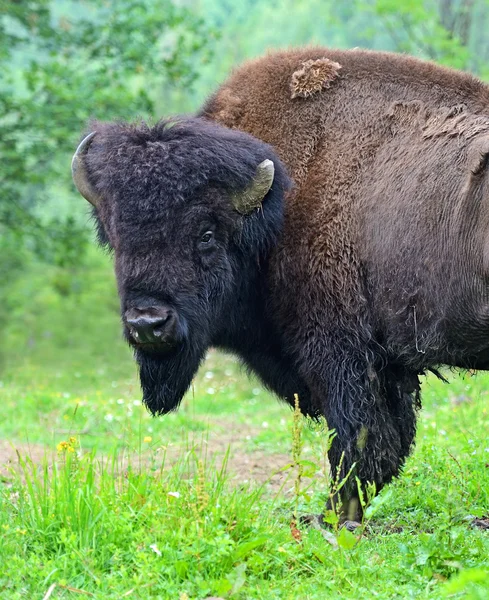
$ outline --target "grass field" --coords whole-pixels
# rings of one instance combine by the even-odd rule
[[[320,531],[293,523],[293,513],[319,512],[329,492],[325,455],[329,433],[323,428],[303,423],[243,371],[232,358],[212,351],[178,413],[153,420],[141,405],[135,366],[119,332],[117,300],[108,261],[97,256],[86,269],[65,279],[59,272],[34,269],[14,287],[18,309],[3,337],[4,360],[0,376],[0,455],[1,459],[0,528],[0,599],[123,598],[199,599],[211,596],[236,599],[411,598],[489,599],[489,531],[473,527],[474,517],[483,520],[489,513],[489,375],[451,375],[449,386],[431,377],[423,384],[423,403],[416,448],[401,477],[372,501],[364,527],[355,535],[333,530],[326,539]],[[304,474],[299,480],[297,462]]]

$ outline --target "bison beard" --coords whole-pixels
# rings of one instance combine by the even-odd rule
[[[143,393],[143,402],[153,415],[161,415],[166,414],[177,409],[184,395],[188,390],[197,371],[210,345],[212,322],[217,320],[219,312],[222,311],[222,299],[226,297],[230,287],[229,274],[223,272],[219,285],[219,296],[211,308],[207,299],[198,296],[188,297],[183,302],[177,302],[173,304],[178,315],[180,336],[177,346],[169,352],[159,352],[155,349],[151,350],[136,348],[134,353],[139,369],[140,380]]]
[[[161,356],[140,350],[136,350],[135,357],[139,368],[140,380],[143,393],[143,402],[153,415],[162,415],[177,409],[185,393],[188,389],[201,362],[205,357],[205,349],[186,344],[179,347],[171,357]]]

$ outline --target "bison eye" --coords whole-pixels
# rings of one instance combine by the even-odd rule
[[[212,241],[214,236],[213,231],[209,231],[211,230],[207,231],[201,236],[201,241],[200,239],[201,244],[208,244]]]

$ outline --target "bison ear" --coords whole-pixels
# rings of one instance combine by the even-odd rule
[[[254,178],[248,186],[243,190],[232,195],[232,203],[237,212],[243,215],[247,215],[260,206],[264,198],[270,189],[272,185],[274,177],[274,164],[271,160],[267,159],[258,165]]]
[[[79,145],[73,157],[71,167],[73,180],[80,194],[94,206],[97,207],[100,200],[99,196],[93,188],[88,179],[85,163],[85,157],[92,142],[96,132],[92,132],[84,138]]]

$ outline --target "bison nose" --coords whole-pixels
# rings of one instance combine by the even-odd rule
[[[176,317],[172,309],[164,307],[149,307],[144,309],[136,308],[132,308],[126,311],[125,315],[125,320],[131,336],[137,343],[144,344],[155,344],[172,345],[174,340]]]

